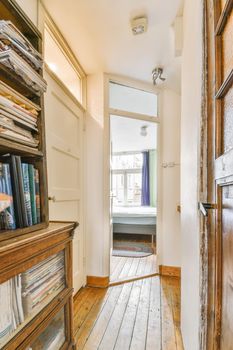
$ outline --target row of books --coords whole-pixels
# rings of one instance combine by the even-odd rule
[[[2,82],[0,82],[0,137],[23,144],[30,147],[38,148],[39,142],[37,138],[38,130],[38,118],[40,107],[23,96]]]
[[[0,163],[0,192],[8,195],[12,198],[10,206],[0,213],[0,229],[7,230],[12,230],[17,228],[21,228],[34,225],[40,223],[41,219],[40,214],[40,199],[39,176],[39,171],[35,168],[33,164],[26,163],[22,163],[20,156],[11,155],[4,158],[4,162]]]
[[[64,289],[65,282],[64,277],[65,277],[64,266],[64,256],[63,252],[53,256],[38,264],[23,274],[22,275],[22,296],[25,315],[27,316],[33,313],[36,308],[49,296],[55,292],[57,293],[63,289]]]
[[[27,321],[43,308],[46,303],[46,299],[50,297],[52,298],[64,289],[65,283],[64,260],[64,256],[63,252],[59,252],[25,272],[24,272],[5,282],[0,285],[0,348],[3,343],[7,342],[21,324]]]
[[[21,77],[26,84],[32,88],[37,95],[41,95],[45,91],[47,86],[46,82],[38,72],[42,68],[43,62],[41,54],[40,54],[20,31],[16,27],[11,21],[0,20],[0,63],[4,65],[16,74]]]
[[[20,324],[24,322],[24,315],[22,303],[21,288],[21,276],[17,274],[17,276],[5,282],[0,285],[0,311],[1,309],[0,316],[0,348],[2,343],[6,341],[11,334],[17,329]]]

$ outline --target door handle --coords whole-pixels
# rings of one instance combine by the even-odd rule
[[[50,195],[48,198],[49,201],[51,201],[55,202],[56,201],[56,197],[54,196],[51,197]]]
[[[215,204],[209,203],[199,202],[198,207],[202,214],[206,217],[208,216],[208,210],[211,209],[217,209],[217,205]]]

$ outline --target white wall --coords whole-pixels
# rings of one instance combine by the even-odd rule
[[[16,0],[17,2],[28,16],[35,25],[37,26],[38,22],[37,20],[38,18],[37,13],[38,15],[38,0]]]
[[[161,159],[160,164],[160,173],[161,181],[159,185],[159,201],[161,209],[161,215],[158,219],[160,222],[160,231],[158,231],[158,242],[159,264],[170,266],[180,266],[181,237],[180,230],[180,215],[176,208],[180,203],[180,114],[181,112],[180,107],[181,99],[180,95],[173,91],[167,89],[162,92],[161,111],[161,150],[160,155]],[[161,168],[161,163],[170,163],[173,162],[177,164],[173,167]]]
[[[182,242],[182,274],[181,297],[181,323],[184,346],[186,350],[199,350],[198,338],[199,318],[199,235],[198,212],[197,208],[198,198],[199,148],[199,128],[201,108],[201,75],[202,39],[201,35],[202,27],[202,21],[201,0],[186,0],[184,11],[184,42],[182,64],[182,105],[181,128],[181,220]]]
[[[106,276],[106,267],[104,261],[104,254],[105,250],[104,245],[104,110],[103,93],[104,89],[103,74],[98,74],[87,76],[87,105],[86,128],[86,183],[86,199],[87,203],[86,214],[86,245],[87,267],[87,275],[92,276]]]

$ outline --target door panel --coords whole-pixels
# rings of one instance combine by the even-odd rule
[[[47,150],[48,174],[48,190],[50,199],[49,206],[49,210],[50,220],[56,220],[77,221],[79,225],[74,234],[73,249],[73,279],[75,293],[84,285],[84,258],[83,215],[83,116],[83,112],[63,90],[50,75],[46,71],[46,79],[48,83],[48,90],[45,96],[46,136]]]
[[[223,99],[222,104],[223,125],[223,153],[225,153],[229,150],[233,148],[233,88],[231,88]],[[232,39],[231,43],[233,41],[233,37],[232,35]],[[232,57],[232,61],[233,63],[233,59]]]
[[[222,309],[221,328],[221,349],[232,349],[233,345],[232,341],[233,337],[233,315],[232,311],[233,301],[233,185],[227,185],[222,188],[222,253],[222,296],[221,305]]]

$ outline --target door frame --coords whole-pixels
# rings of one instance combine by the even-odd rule
[[[157,135],[158,154],[157,165],[158,163],[157,172],[157,184],[158,188],[157,197],[157,231],[156,235],[157,247],[157,260],[159,264],[159,253],[162,249],[161,236],[158,232],[161,232],[161,212],[162,208],[161,203],[162,194],[160,189],[162,188],[162,173],[161,154],[162,150],[161,135],[161,120],[162,122],[161,113],[161,93],[159,89],[150,84],[145,83],[129,78],[116,75],[104,74],[104,160],[103,164],[104,168],[104,236],[103,234],[104,242],[104,248],[103,265],[106,270],[106,275],[110,277],[110,260],[111,238],[110,215],[110,141],[110,115],[115,115],[135,119],[139,119],[158,124]],[[112,81],[127,86],[156,94],[158,98],[158,116],[156,117],[149,116],[139,113],[127,112],[109,108],[109,83]]]
[[[80,110],[83,114],[82,135],[83,133],[82,156],[82,168],[81,172],[82,182],[82,187],[80,196],[80,200],[83,204],[82,209],[82,222],[83,220],[82,230],[83,234],[82,261],[83,268],[82,285],[85,286],[87,281],[86,260],[86,214],[87,210],[86,203],[86,197],[84,192],[87,186],[86,181],[86,134],[86,130],[87,86],[87,76],[83,68],[57,26],[50,15],[47,9],[42,0],[38,0],[38,27],[42,35],[44,46],[44,32],[45,28],[48,30],[67,59],[81,80],[81,100],[79,101],[71,92],[68,88],[63,82],[51,69],[45,62],[44,65],[44,70],[51,78],[61,89],[64,93]],[[44,55],[44,47],[42,47],[43,57]]]

